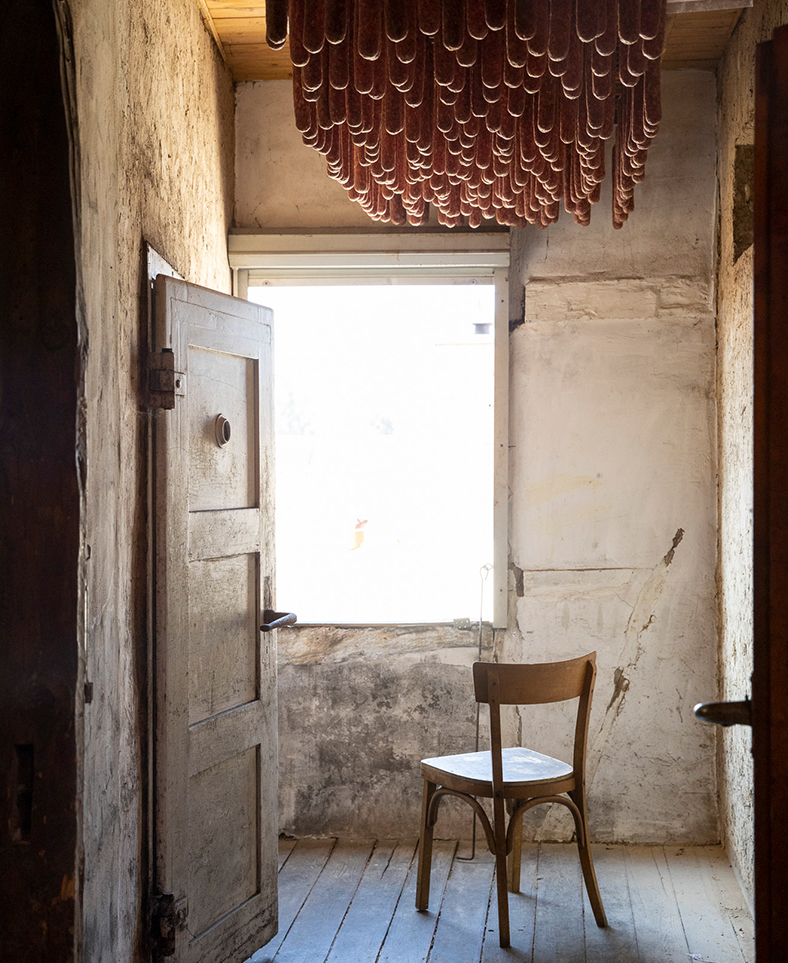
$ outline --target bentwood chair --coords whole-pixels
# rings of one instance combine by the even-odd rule
[[[597,925],[603,928],[607,923],[597,883],[588,837],[585,790],[585,760],[589,717],[596,670],[596,653],[558,663],[520,664],[473,663],[473,673],[476,702],[489,704],[491,750],[431,758],[422,761],[423,793],[416,900],[416,909],[428,909],[433,832],[441,799],[448,795],[463,799],[473,807],[483,827],[489,849],[495,855],[500,944],[503,948],[510,944],[507,881],[507,855],[509,859],[508,883],[513,893],[519,890],[522,817],[527,810],[540,803],[556,803],[566,806],[573,815],[580,858],[586,888]],[[502,749],[500,706],[545,704],[565,701],[578,698],[573,759],[572,764],[520,747]],[[477,797],[492,799],[493,817],[492,825]],[[507,828],[505,806],[511,811]]]

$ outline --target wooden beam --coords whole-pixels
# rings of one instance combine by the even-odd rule
[[[205,0],[197,0],[203,20],[210,31],[215,41],[221,56],[226,64],[227,60],[221,39]]]

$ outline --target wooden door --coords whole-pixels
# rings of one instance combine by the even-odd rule
[[[277,763],[275,663],[271,632],[260,632],[263,610],[271,608],[273,587],[272,312],[268,309],[161,275],[155,282],[155,325],[159,351],[151,366],[151,394],[165,408],[155,413],[154,473],[155,481],[155,890],[152,901],[154,953],[184,963],[242,961],[276,933]]]
[[[788,942],[788,739],[788,27],[776,29],[772,42],[759,45],[757,61],[755,163],[755,390],[754,613],[753,740],[755,795],[756,956],[759,963],[776,963],[785,959]]]

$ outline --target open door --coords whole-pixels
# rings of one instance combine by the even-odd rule
[[[775,29],[772,41],[757,45],[755,124],[754,241],[754,662],[751,702],[717,703],[696,707],[697,716],[722,725],[751,724],[753,728],[755,840],[755,922],[757,963],[783,963],[788,943],[788,715],[788,25]]]
[[[152,929],[156,958],[167,957],[183,963],[217,963],[241,961],[269,940],[277,930],[277,761],[274,633],[260,630],[265,611],[272,608],[274,567],[273,539],[272,312],[268,309],[161,275],[155,281],[155,326],[158,351],[151,360],[150,388],[156,410],[154,434],[155,570],[155,784],[154,791],[155,857]]]
[[[785,959],[788,942],[788,754],[788,27],[777,28],[771,42],[759,45],[757,61],[755,159],[755,225],[754,248],[755,280],[754,327],[755,386],[754,615],[753,744],[755,778],[755,879],[756,955],[758,963],[776,963]]]

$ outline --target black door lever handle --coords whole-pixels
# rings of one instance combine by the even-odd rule
[[[295,624],[298,616],[294,613],[278,612],[267,608],[263,613],[264,621],[260,626],[260,631],[267,632],[278,628]]]
[[[694,708],[694,715],[701,721],[726,727],[734,725],[747,725],[752,726],[752,704],[750,700],[734,702],[717,702],[697,704]]]

